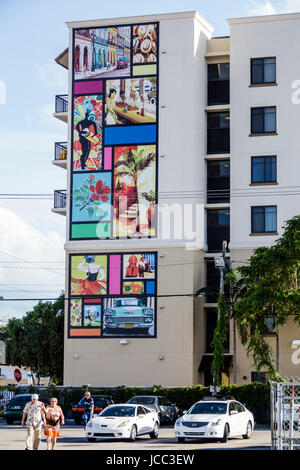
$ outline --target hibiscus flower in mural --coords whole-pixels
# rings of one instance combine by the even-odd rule
[[[89,218],[91,218],[96,215],[99,216],[99,220],[103,219],[108,216],[108,211],[101,208],[101,205],[109,201],[111,192],[111,188],[100,179],[95,181],[95,175],[91,175],[83,181],[79,188],[74,190],[74,200],[75,206],[81,211],[85,210]]]

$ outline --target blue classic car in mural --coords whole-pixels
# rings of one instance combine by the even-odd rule
[[[144,301],[140,298],[130,297],[132,298],[121,298],[109,299],[113,305],[104,308],[104,334],[112,332],[115,334],[119,331],[130,330],[136,333],[138,329],[141,334],[148,334],[151,327],[153,328],[154,324],[154,309],[147,305],[147,301]]]

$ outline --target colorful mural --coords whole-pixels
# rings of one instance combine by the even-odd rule
[[[111,173],[105,172],[88,174],[84,173],[74,174],[73,179],[72,215],[72,222],[93,221],[102,221],[102,222],[111,220]]]
[[[150,63],[157,62],[158,45],[157,40],[157,24],[146,24],[142,25],[137,25],[133,26],[133,63],[136,64]]]
[[[156,145],[147,145],[145,146],[136,146],[116,147],[114,153],[114,236],[150,236],[154,235],[155,204],[156,198]]]
[[[73,146],[71,183],[72,193],[70,235],[70,240],[99,239],[113,239],[121,237],[132,237],[139,238],[156,236],[157,173],[158,122],[158,23],[150,24],[114,26],[74,30],[73,56],[74,70],[73,93]]]
[[[107,293],[107,256],[98,256],[89,255],[85,256],[73,256],[71,264],[71,287],[70,291],[71,295],[103,295]]]
[[[156,286],[157,252],[145,253],[110,253],[102,254],[70,255],[70,263],[69,337],[120,337],[124,336],[141,337],[156,337]]]
[[[97,170],[101,168],[102,160],[102,116],[103,110],[102,95],[92,95],[88,96],[83,96],[75,97],[74,102],[73,129],[74,129],[73,148],[73,171],[86,170]]]
[[[74,74],[76,80],[90,78],[105,77],[117,72],[121,76],[125,76],[130,74],[131,56],[130,44],[131,40],[131,26],[112,26],[110,27],[104,27],[100,28],[75,30],[74,41]]]
[[[106,125],[122,125],[135,124],[156,123],[156,98],[157,94],[156,77],[141,77],[137,78],[110,80],[106,81],[105,116],[105,121]]]

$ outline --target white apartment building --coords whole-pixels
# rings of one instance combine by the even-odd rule
[[[299,56],[300,14],[230,19],[230,37],[214,38],[212,26],[196,12],[186,12],[66,23],[70,32],[69,47],[55,60],[69,70],[68,94],[56,97],[55,116],[68,124],[67,142],[57,143],[54,164],[67,170],[67,190],[55,192],[54,211],[66,216],[66,301],[64,383],[70,385],[86,384],[108,386],[129,385],[144,386],[156,384],[175,386],[211,383],[212,340],[217,318],[216,302],[219,274],[214,265],[214,257],[221,251],[223,239],[228,242],[228,252],[233,268],[247,261],[255,247],[272,244],[282,233],[285,220],[298,213],[299,203],[298,179],[299,171],[298,153],[297,82],[300,78]],[[282,376],[296,376],[299,363],[297,340],[300,334],[293,324],[279,331],[280,359],[279,369]],[[237,380],[240,385],[266,378],[258,376],[243,346],[237,345]],[[223,379],[224,383],[233,383],[233,332],[230,326]],[[206,298],[196,299],[195,292],[202,287],[208,287]],[[276,338],[270,324],[269,342],[275,348]]]

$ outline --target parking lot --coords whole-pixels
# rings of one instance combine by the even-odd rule
[[[74,425],[72,420],[67,420],[67,424],[61,428],[61,435],[58,440],[56,450],[106,450],[110,451],[125,450],[143,450],[158,451],[181,450],[220,450],[266,450],[270,449],[270,431],[267,427],[257,426],[250,440],[238,439],[237,438],[229,439],[227,443],[223,443],[210,441],[197,441],[191,440],[183,444],[178,444],[174,437],[173,426],[161,426],[158,439],[151,439],[147,436],[138,437],[136,441],[132,443],[123,441],[109,440],[100,440],[95,443],[90,443],[86,441],[83,427]],[[13,425],[7,425],[3,419],[0,419],[0,450],[21,450],[25,449],[26,429],[21,427],[20,422]],[[46,450],[45,436],[43,436],[40,446],[40,450]]]

